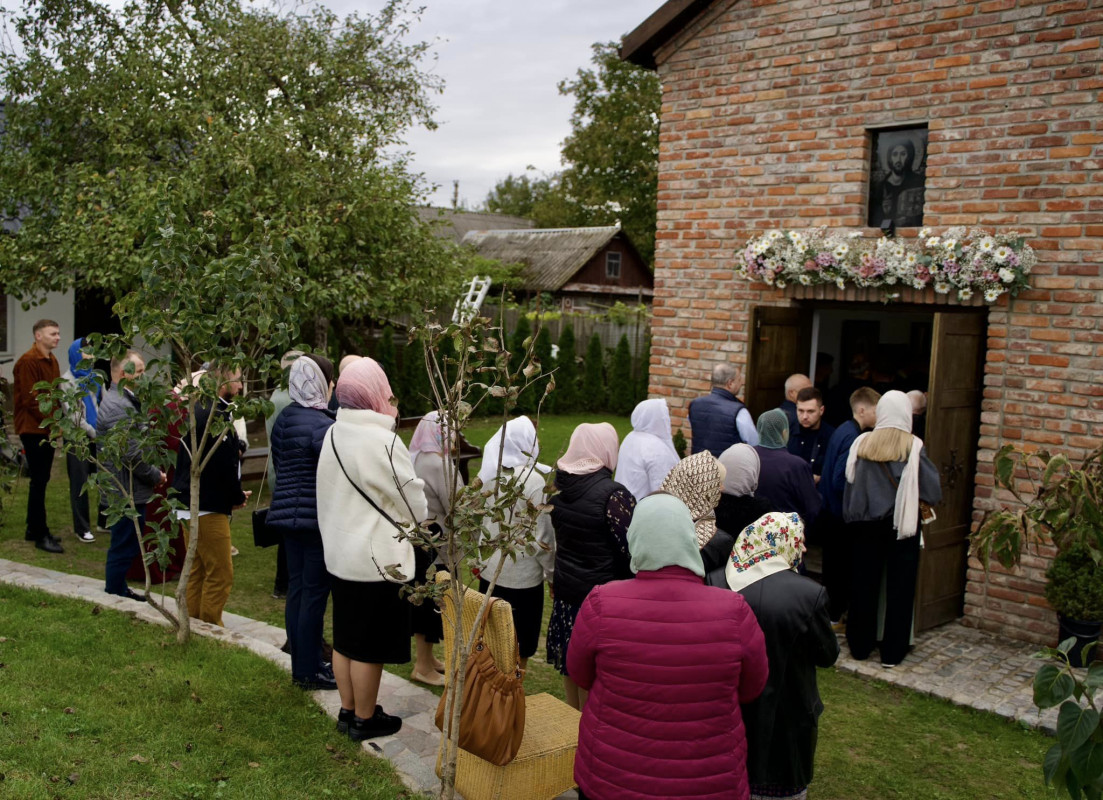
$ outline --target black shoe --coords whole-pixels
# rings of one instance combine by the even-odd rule
[[[388,736],[396,734],[402,728],[402,719],[381,713],[381,709],[379,707],[371,719],[365,720],[354,715],[348,727],[348,737],[355,742],[382,736]]]
[[[393,720],[397,721],[401,724],[401,718],[397,716],[385,713],[381,705],[376,705],[375,710],[375,716],[384,719]]]
[[[38,536],[30,531],[28,528],[25,532],[25,541],[35,542],[38,540]]]
[[[64,553],[64,549],[59,541],[49,534],[45,534],[35,541],[35,547],[44,551],[57,554]]]
[[[350,709],[346,709],[342,707],[339,712],[337,720],[337,732],[347,735],[349,727],[355,716],[354,711]]]
[[[337,683],[333,677],[320,672],[305,679],[293,678],[293,682],[295,686],[306,691],[323,690],[337,690]]]
[[[291,648],[290,644],[289,639],[284,641],[286,642],[281,646],[280,650],[285,653],[289,655],[291,654]]]
[[[270,596],[274,599],[286,599],[287,594],[287,590],[285,589],[274,588]]]

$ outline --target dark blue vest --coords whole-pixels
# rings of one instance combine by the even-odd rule
[[[709,395],[694,399],[689,405],[689,416],[692,432],[692,454],[707,450],[717,457],[730,447],[743,441],[739,434],[736,424],[736,415],[746,407],[740,400],[723,388],[713,387]]]

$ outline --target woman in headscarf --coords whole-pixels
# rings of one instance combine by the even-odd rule
[[[847,487],[844,492],[843,512],[852,546],[852,585],[846,632],[850,653],[856,660],[867,660],[878,640],[877,632],[878,602],[884,575],[885,597],[884,628],[880,641],[881,660],[884,667],[892,667],[901,662],[909,650],[915,589],[921,543],[920,527],[921,501],[932,506],[941,501],[939,473],[926,454],[922,440],[911,434],[912,406],[905,393],[893,390],[884,394],[877,405],[875,430],[860,435],[851,447],[846,466]]]
[[[632,431],[628,433],[620,447],[615,477],[638,501],[656,492],[679,460],[673,443],[669,410],[665,399],[650,399],[640,402],[634,409],[631,416]]]
[[[501,564],[501,570],[492,595],[510,602],[523,669],[537,648],[544,608],[544,581],[552,583],[555,558],[555,538],[550,515],[541,512],[536,520],[535,541],[518,551],[515,559],[503,555],[498,550],[479,567],[480,591],[484,593],[489,589],[489,582]],[[539,451],[536,428],[528,417],[522,416],[509,421],[494,434],[483,450],[483,459],[478,475],[483,484],[483,490],[494,493],[499,485],[515,479],[523,481],[523,495],[514,506],[513,515],[520,515],[528,502],[539,507],[546,503],[546,477],[551,468],[537,462]],[[499,524],[487,516],[481,540],[484,545],[492,545],[501,532]],[[510,526],[516,517],[507,516],[506,525]]]
[[[715,510],[720,498],[724,479],[724,469],[718,460],[707,450],[692,455],[678,462],[661,485],[660,491],[678,498],[689,508],[694,522],[699,549],[706,573],[724,565],[734,542],[734,537],[725,532],[718,530]]]
[[[818,693],[816,668],[834,665],[840,650],[828,613],[826,590],[814,581],[795,572],[805,549],[803,524],[798,514],[773,512],[761,517],[743,531],[726,567],[726,580],[731,589],[741,594],[750,606],[764,634],[769,664],[769,678],[765,689],[757,699],[742,706],[748,745],[747,766],[752,800],[759,798],[783,798],[805,800],[812,779],[818,720],[824,708]]]
[[[303,689],[335,689],[336,685],[331,668],[322,655],[324,618],[330,589],[319,526],[316,473],[324,435],[334,423],[334,415],[327,408],[332,386],[332,364],[323,355],[301,355],[291,362],[289,372],[288,403],[279,414],[272,427],[270,450],[275,483],[266,524],[282,534],[288,579],[285,609],[285,622],[292,660],[292,680]]]
[[[716,521],[719,529],[732,537],[733,542],[747,526],[772,509],[769,504],[758,492],[760,468],[760,459],[755,447],[740,443],[730,447],[719,456],[719,460],[725,471],[721,496],[716,509]]]
[[[384,663],[406,663],[410,660],[411,604],[401,596],[401,586],[415,575],[414,547],[401,533],[429,517],[423,481],[416,476],[409,451],[394,432],[398,411],[386,374],[375,360],[363,357],[342,373],[336,389],[340,406],[335,423],[326,435],[318,465],[319,521],[327,568],[332,577],[334,669],[341,701],[337,727],[355,741],[397,733],[402,719],[385,713],[377,701]]]
[[[571,634],[579,608],[594,587],[611,581],[630,578],[627,532],[636,501],[630,493],[612,478],[617,464],[618,440],[616,431],[610,423],[582,423],[572,433],[567,452],[558,460],[555,482],[558,492],[553,496],[551,516],[556,538],[556,552],[553,587],[553,607],[547,635],[547,660],[563,674],[566,699],[572,707],[581,710],[586,701],[586,694],[570,677],[567,662]]]
[[[464,485],[462,477],[451,461],[451,434],[446,440],[443,421],[437,411],[431,411],[422,418],[412,436],[409,450],[415,472],[425,485],[425,495],[429,512],[430,525],[442,542],[446,541],[449,531],[449,519],[455,492]],[[444,664],[433,655],[433,645],[441,640],[443,634],[441,617],[437,606],[433,601],[426,600],[412,609],[412,626],[415,642],[415,663],[411,676],[412,680],[433,686],[444,686]],[[415,547],[415,584],[424,584],[427,579],[427,569],[432,563],[442,564],[440,552]],[[449,472],[453,478],[452,485],[449,489]]]
[[[582,797],[651,800],[655,798],[748,798],[745,739],[741,705],[757,697],[768,679],[764,638],[749,606],[739,594],[702,585],[703,572],[692,515],[680,499],[658,493],[640,502],[627,533],[635,579],[601,585],[590,593],[577,617],[568,657],[570,675],[590,694],[582,715],[574,774]]]
[[[798,456],[789,453],[786,448],[790,431],[788,418],[783,410],[773,409],[762,414],[757,421],[759,443],[755,448],[760,460],[760,472],[757,492],[770,504],[771,510],[799,513],[805,525],[810,525],[820,511],[822,503],[810,465]]]

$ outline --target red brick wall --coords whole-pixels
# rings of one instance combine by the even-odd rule
[[[919,2],[800,0],[778,2],[721,0],[657,53],[663,92],[651,392],[668,398],[676,420],[683,420],[689,399],[707,390],[707,373],[719,359],[745,363],[752,306],[793,302],[783,293],[735,278],[735,251],[753,231],[774,227],[864,227],[870,156],[869,128],[925,122],[930,126],[925,224],[938,228],[954,225],[1027,231],[1040,258],[1030,290],[991,309],[974,518],[1001,500],[993,496],[991,458],[1002,441],[1062,449],[1082,457],[1103,436],[1103,203],[1103,0],[958,2]],[[1041,595],[1047,558],[1030,556],[1015,576],[994,570],[987,582],[978,563],[971,564],[966,613],[968,624],[1051,643],[1056,627]]]

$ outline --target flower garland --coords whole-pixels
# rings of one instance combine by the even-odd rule
[[[773,230],[751,239],[742,250],[742,262],[736,271],[741,277],[781,288],[791,283],[808,286],[832,283],[842,290],[850,283],[863,288],[882,287],[893,300],[893,288],[907,287],[921,290],[931,286],[939,294],[956,293],[959,301],[969,301],[975,293],[983,294],[986,303],[994,303],[1004,292],[1014,296],[1028,285],[1027,277],[1037,261],[1034,251],[1019,233],[991,234],[982,230],[956,227],[937,237],[929,228],[922,228],[917,239],[907,241],[895,238],[864,239],[861,232],[828,231],[824,228],[786,232]]]

